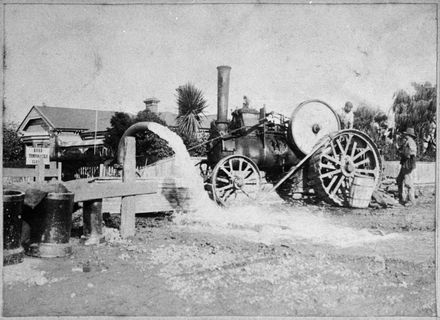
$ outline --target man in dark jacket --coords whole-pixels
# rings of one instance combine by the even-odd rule
[[[416,162],[417,148],[415,140],[416,136],[413,128],[408,128],[403,134],[403,142],[401,148],[399,149],[401,158],[400,162],[401,166],[399,174],[397,178],[398,189],[399,195],[399,200],[403,205],[408,206],[415,204],[415,191],[414,186],[415,174]]]

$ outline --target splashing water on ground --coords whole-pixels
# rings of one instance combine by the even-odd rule
[[[314,215],[306,208],[295,208],[282,203],[260,203],[246,204],[240,207],[222,208],[216,205],[208,196],[203,186],[202,178],[193,165],[189,155],[180,137],[169,129],[151,121],[147,127],[168,143],[175,153],[175,166],[179,176],[191,193],[191,207],[195,209],[188,213],[177,215],[174,220],[177,226],[183,228],[189,228],[195,231],[220,233],[238,237],[248,240],[270,244],[278,241],[303,239],[318,243],[324,243],[342,247],[354,246],[397,237],[397,233],[381,236],[372,234],[367,230],[358,230],[353,228],[334,225],[328,219]]]

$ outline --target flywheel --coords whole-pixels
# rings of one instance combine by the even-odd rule
[[[288,129],[288,138],[289,146],[295,150],[305,155],[309,154],[320,139],[329,134],[341,130],[339,117],[335,111],[325,102],[318,100],[309,100],[304,102],[303,102],[296,107],[291,116]]]
[[[311,158],[309,164],[309,176],[311,184],[314,190],[321,199],[332,204],[340,206],[348,206],[350,191],[354,178],[357,176],[369,177],[375,181],[377,187],[380,181],[382,165],[379,151],[374,143],[367,135],[360,131],[352,129],[340,131],[330,137],[328,141],[317,150]],[[328,139],[327,135],[324,139]]]

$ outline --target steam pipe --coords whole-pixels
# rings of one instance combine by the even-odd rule
[[[219,131],[226,131],[228,122],[227,117],[228,108],[229,86],[230,73],[231,67],[229,66],[217,66],[218,74],[218,101],[217,105],[218,109],[217,114],[217,127]]]

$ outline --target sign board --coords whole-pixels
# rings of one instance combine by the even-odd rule
[[[36,165],[39,163],[39,159],[43,157],[44,163],[45,164],[50,164],[49,154],[50,150],[50,148],[32,147],[26,147],[26,165]]]

